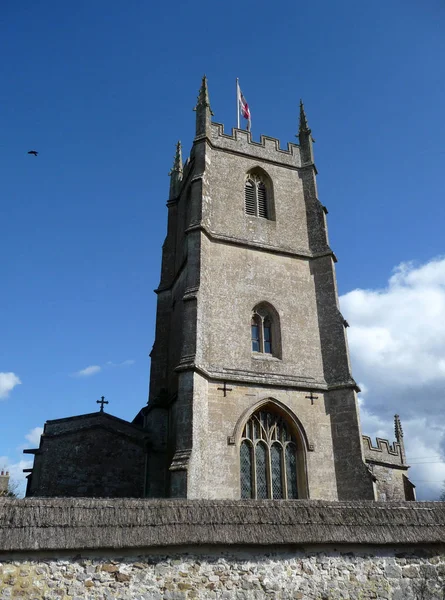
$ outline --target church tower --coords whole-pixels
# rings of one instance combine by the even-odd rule
[[[149,403],[143,418],[152,443],[147,460],[146,496],[231,499],[248,498],[304,498],[334,500],[374,500],[373,478],[365,463],[356,396],[357,386],[351,374],[344,320],[339,310],[334,255],[329,245],[326,224],[327,211],[318,199],[312,137],[302,102],[300,106],[299,145],[290,144],[283,150],[278,140],[264,136],[254,143],[249,132],[235,128],[230,135],[212,119],[207,81],[204,76],[196,105],[196,134],[190,156],[183,165],[179,142],[171,172],[167,234],[163,247],[161,278],[157,293],[156,335],[152,353]]]

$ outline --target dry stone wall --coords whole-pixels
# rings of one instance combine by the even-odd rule
[[[389,600],[440,599],[444,598],[445,574],[445,548],[433,547],[420,549],[412,548],[353,547],[287,548],[274,551],[255,548],[231,549],[222,546],[217,548],[192,547],[170,552],[164,548],[161,555],[155,551],[133,556],[118,556],[112,553],[88,556],[32,558],[32,554],[0,559],[0,599],[65,600],[99,599],[142,600],[233,599],[247,600],[263,598],[313,600],[352,599],[356,600],[380,598]]]

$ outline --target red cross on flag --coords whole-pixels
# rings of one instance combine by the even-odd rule
[[[237,80],[237,91],[238,113],[238,118],[237,120],[239,129],[239,112],[247,121],[247,130],[250,131],[251,129],[251,115],[249,106],[245,98],[240,89],[238,79]]]

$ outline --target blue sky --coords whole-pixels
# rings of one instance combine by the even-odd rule
[[[385,310],[385,329],[405,347],[400,331],[428,311],[432,285],[439,299],[434,319],[411,333],[413,366],[424,349],[415,344],[445,316],[444,204],[445,8],[442,1],[391,0],[385,3],[319,0],[313,3],[256,1],[213,3],[196,0],[192,3],[100,0],[69,3],[52,0],[40,2],[3,0],[0,18],[1,35],[0,188],[1,216],[0,373],[13,373],[21,382],[3,377],[1,460],[18,472],[22,446],[34,445],[25,436],[48,419],[94,411],[96,398],[106,395],[111,413],[130,420],[147,400],[149,354],[153,341],[156,287],[159,277],[161,245],[165,234],[168,179],[176,141],[181,138],[187,155],[194,135],[194,105],[202,74],[207,73],[214,119],[229,128],[235,125],[235,80],[237,76],[251,109],[253,136],[268,135],[295,142],[299,97],[303,97],[314,138],[320,200],[329,208],[328,220],[331,244],[339,259],[337,270],[339,289],[350,312],[354,373],[368,391],[362,396],[365,432],[392,435],[391,420],[395,402],[413,435],[424,422],[424,436],[411,445],[411,455],[437,459],[438,467],[416,467],[420,496],[433,497],[445,476],[442,466],[445,367],[425,382],[395,386],[393,372],[374,381],[376,359],[388,356],[388,346],[370,358],[362,353]],[[400,298],[414,296],[405,322],[396,326],[391,316],[399,313],[390,276],[402,262],[405,275]],[[435,331],[434,353],[428,345],[425,361],[440,365],[445,355],[445,331]],[[383,303],[373,315],[363,314],[372,294]],[[92,365],[101,369],[84,376],[73,375]],[[363,291],[361,303],[347,294],[357,289]],[[434,446],[430,442],[432,421],[436,430]],[[26,154],[31,148],[40,151],[37,159]],[[425,285],[425,268],[434,274]]]

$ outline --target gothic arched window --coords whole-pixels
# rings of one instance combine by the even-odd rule
[[[270,191],[271,186],[266,185],[266,178],[260,174],[256,173],[248,173],[245,184],[245,210],[246,214],[267,219],[271,219],[270,200],[271,192]]]
[[[266,499],[298,499],[298,446],[296,438],[292,435],[289,425],[280,415],[267,409],[260,409],[249,418],[243,430],[240,448],[240,472],[241,498]]]
[[[253,311],[251,319],[251,340],[252,352],[268,354],[279,357],[280,353],[280,336],[278,315],[272,307],[265,304],[260,304]]]

